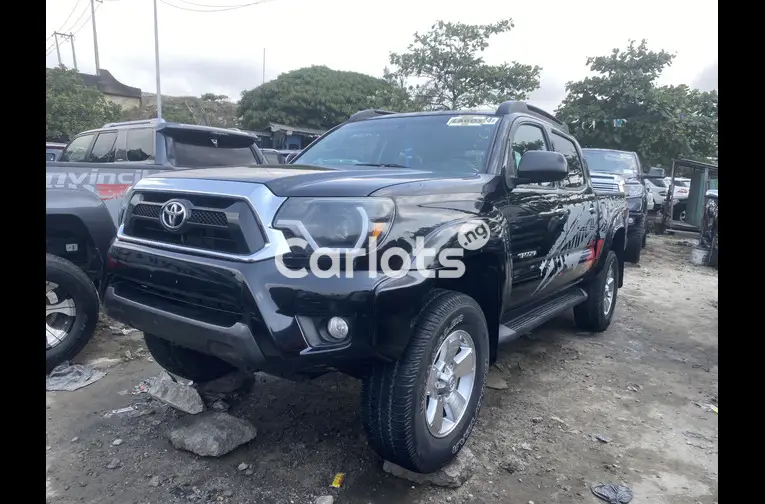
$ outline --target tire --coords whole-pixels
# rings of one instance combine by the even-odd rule
[[[171,373],[196,382],[205,382],[217,379],[233,371],[233,366],[216,357],[182,347],[148,333],[144,333],[144,337],[147,348],[157,363],[166,370]]]
[[[65,361],[73,359],[84,347],[93,335],[98,318],[100,304],[97,291],[91,280],[78,266],[63,258],[46,253],[46,373]]]
[[[625,250],[625,261],[635,264],[638,264],[640,260],[642,248],[642,238],[641,234],[631,234],[633,235],[628,235]]]
[[[479,305],[469,296],[452,291],[436,290],[428,299],[419,315],[410,341],[400,360],[392,363],[376,362],[364,381],[362,392],[362,408],[363,422],[369,444],[382,458],[412,471],[423,473],[434,472],[452,460],[461,450],[475,425],[481,405],[489,362],[489,338],[485,317]],[[426,418],[428,407],[437,403],[435,397],[442,397],[428,384],[433,378],[432,370],[442,344],[453,337],[457,331],[465,331],[471,338],[473,345],[473,380],[462,382],[463,378],[456,383],[456,390],[464,395],[468,389],[470,393],[463,413],[456,421],[452,431],[446,432],[449,424],[443,415],[432,415],[444,419],[441,436],[433,434]],[[465,347],[461,345],[456,356],[464,355]],[[443,412],[454,414],[448,405]],[[428,387],[434,392],[430,395],[425,394]]]
[[[574,312],[576,326],[582,330],[592,332],[603,332],[609,327],[615,308],[618,295],[619,275],[618,260],[614,251],[609,251],[601,271],[584,287],[588,295],[587,301],[575,307]],[[610,305],[606,312],[606,283],[610,276],[613,282],[613,288]]]
[[[718,238],[715,233],[710,249],[708,263],[710,267],[718,268]]]
[[[647,244],[647,231],[644,231],[642,237],[641,248],[645,248]]]

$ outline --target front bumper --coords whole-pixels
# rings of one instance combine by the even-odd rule
[[[117,239],[109,250],[104,288],[104,306],[108,315],[143,331],[185,347],[218,357],[241,369],[252,371],[259,370],[285,377],[302,374],[311,375],[360,364],[369,359],[397,359],[404,350],[421,300],[431,287],[430,280],[414,274],[397,279],[379,277],[371,279],[366,272],[356,272],[353,278],[317,278],[310,275],[301,279],[287,278],[278,271],[274,260],[245,263],[195,256],[128,243]],[[332,315],[345,318],[350,328],[348,337],[340,343],[328,341],[325,324]]]

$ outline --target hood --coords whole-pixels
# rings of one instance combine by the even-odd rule
[[[450,178],[447,174],[401,168],[384,168],[362,167],[358,169],[338,169],[305,165],[261,165],[249,167],[209,168],[159,173],[152,178],[176,178],[257,183],[264,184],[276,195],[282,197],[300,196],[311,197],[361,197],[368,196],[376,191],[392,185],[417,182],[428,180]]]

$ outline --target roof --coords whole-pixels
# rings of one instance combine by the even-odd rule
[[[268,127],[272,132],[281,131],[287,132],[290,131],[294,134],[311,135],[321,135],[326,131],[318,129],[302,127],[298,127],[269,122]]]
[[[681,166],[691,168],[697,170],[706,170],[704,169],[717,170],[719,166],[716,164],[698,161],[687,159],[678,159],[673,161],[673,166]]]
[[[80,134],[97,132],[106,129],[142,127],[150,127],[157,130],[168,129],[194,131],[215,132],[228,135],[245,136],[252,138],[253,135],[245,131],[234,129],[170,122],[155,118],[155,119],[142,120],[108,123],[101,128],[94,129],[82,132]]]
[[[79,73],[86,86],[96,87],[100,91],[105,94],[109,95],[133,98],[141,99],[142,95],[140,88],[131,87],[121,83],[107,70],[101,69],[98,75]]]

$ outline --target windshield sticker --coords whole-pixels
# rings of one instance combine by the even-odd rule
[[[449,119],[446,126],[475,126],[494,125],[499,121],[499,117],[479,116],[454,116]]]

